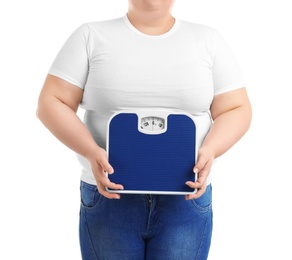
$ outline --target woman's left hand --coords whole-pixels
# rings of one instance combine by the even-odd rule
[[[194,194],[186,195],[186,199],[188,200],[192,199],[196,199],[203,195],[205,193],[207,184],[207,179],[210,173],[211,167],[214,159],[214,155],[212,150],[209,147],[205,146],[199,149],[198,153],[198,157],[196,165],[195,165],[193,170],[195,174],[198,173],[198,177],[196,182],[188,181],[185,183],[191,188],[197,189],[197,192]]]

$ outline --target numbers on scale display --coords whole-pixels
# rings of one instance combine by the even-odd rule
[[[160,131],[164,129],[165,127],[165,120],[163,118],[152,116],[148,116],[150,117],[145,117],[141,119],[140,126],[141,129],[149,131]]]

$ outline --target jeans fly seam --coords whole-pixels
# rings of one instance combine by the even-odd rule
[[[146,232],[146,236],[147,238],[150,232],[150,224],[151,220],[152,208],[152,200],[151,195],[146,195],[146,198],[149,211],[148,216],[147,223]]]

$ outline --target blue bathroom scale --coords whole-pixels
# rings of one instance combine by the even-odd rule
[[[196,140],[196,125],[193,116],[187,113],[166,111],[141,110],[136,112],[126,111],[115,113],[110,119],[108,124],[107,141],[107,148],[109,163],[114,167],[114,174],[108,174],[108,178],[114,183],[123,185],[124,190],[118,190],[106,189],[110,192],[121,193],[160,194],[188,194],[195,193],[197,189],[193,189],[186,185],[186,181],[196,181],[197,177],[193,172],[193,168],[196,162],[197,153]]]

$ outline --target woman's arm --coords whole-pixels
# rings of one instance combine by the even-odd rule
[[[91,134],[87,128],[82,122],[76,114],[79,105],[82,99],[83,93],[82,89],[60,78],[48,74],[43,87],[39,96],[37,112],[37,116],[41,121],[52,133],[55,137],[72,150],[88,159],[95,177],[99,191],[103,195],[109,198],[119,198],[119,194],[112,194],[106,191],[105,186],[114,189],[122,189],[123,187],[117,184],[111,183],[107,177],[105,171],[109,173],[113,173],[113,169],[108,162],[107,156],[105,151],[97,145]]]
[[[193,171],[198,173],[198,178],[197,182],[186,182],[190,187],[199,189],[197,193],[193,195],[188,195],[186,199],[195,199],[202,195],[206,189],[206,182],[209,175],[213,160],[228,151],[248,130],[251,122],[252,111],[249,99],[245,88],[242,88],[218,95],[214,97],[211,107],[211,114],[214,121],[211,128],[198,152],[198,159]]]

